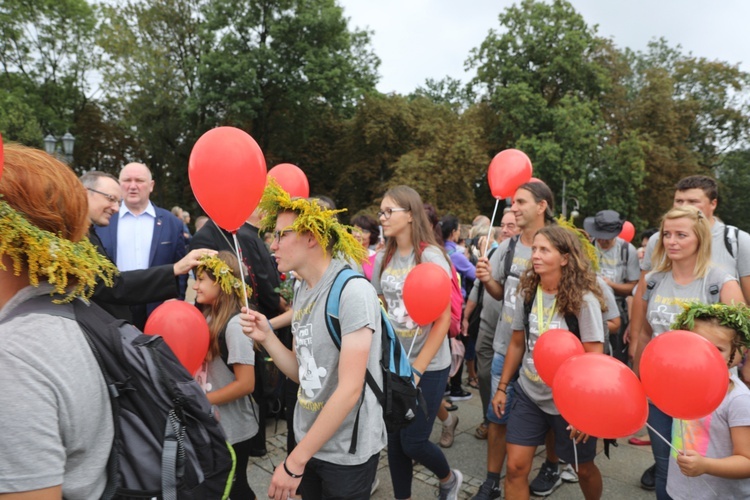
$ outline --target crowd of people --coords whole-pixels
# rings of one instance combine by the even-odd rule
[[[474,435],[486,443],[486,477],[474,499],[520,499],[551,494],[563,481],[577,482],[585,499],[601,499],[604,485],[596,462],[597,438],[571,426],[559,412],[549,385],[541,379],[532,357],[537,340],[550,329],[568,329],[581,340],[585,352],[606,353],[629,365],[638,374],[644,349],[652,339],[674,328],[689,329],[715,345],[726,361],[729,389],[720,407],[703,419],[681,423],[650,402],[648,424],[655,465],[643,472],[642,487],[656,490],[656,498],[750,498],[750,364],[747,359],[750,333],[750,236],[714,216],[719,197],[715,180],[695,175],[677,182],[673,208],[663,216],[659,228],[644,231],[638,248],[621,238],[622,216],[610,209],[585,218],[582,229],[556,216],[551,188],[539,180],[519,185],[496,227],[482,214],[466,225],[450,213],[442,216],[410,186],[395,186],[383,194],[376,217],[357,213],[349,226],[340,222],[333,201],[324,197],[294,198],[270,181],[258,207],[234,235],[202,216],[191,233],[189,215],[177,206],[168,212],[150,201],[155,181],[143,163],[125,164],[118,177],[94,171],[77,178],[68,167],[41,151],[6,143],[0,189],[0,353],[5,391],[1,397],[0,495],[12,493],[14,498],[100,498],[107,484],[107,459],[115,433],[105,381],[75,321],[42,313],[18,315],[13,312],[32,297],[52,293],[89,300],[142,330],[152,311],[165,300],[184,300],[190,274],[196,305],[208,322],[209,350],[195,376],[236,455],[237,468],[229,498],[256,499],[247,474],[249,458],[266,454],[266,417],[273,411],[287,420],[287,458],[273,471],[268,498],[369,498],[378,486],[376,471],[385,448],[395,499],[411,499],[415,464],[421,464],[436,478],[438,498],[457,499],[464,479],[458,464],[450,463],[442,449],[453,445],[458,418],[451,410],[478,390],[483,418]],[[381,304],[409,359],[421,396],[421,411],[407,427],[388,433],[378,397],[366,384],[370,378],[382,388]],[[451,304],[428,325],[418,325],[410,316],[403,297],[404,281],[415,266],[428,262],[459,278],[464,309],[458,338],[450,339]],[[348,281],[340,293],[339,345],[327,327],[327,300],[338,274],[351,266],[366,278]],[[545,462],[534,478],[531,463],[539,446],[545,447]],[[438,444],[429,440],[436,419],[443,428]],[[272,388],[271,367],[284,374],[282,385]],[[286,301],[280,286],[291,281],[295,293]],[[677,453],[664,441],[680,442]]]

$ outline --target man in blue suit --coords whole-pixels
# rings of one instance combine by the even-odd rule
[[[139,163],[130,163],[121,170],[119,178],[123,201],[116,217],[112,217],[109,225],[95,228],[107,253],[116,264],[120,271],[144,269],[165,264],[175,264],[187,254],[183,236],[183,222],[168,211],[154,205],[149,199],[154,187],[154,182],[150,171],[146,165]],[[131,306],[134,325],[140,329],[144,328],[147,317],[161,302]],[[180,299],[184,299],[187,286],[187,276],[179,276]]]

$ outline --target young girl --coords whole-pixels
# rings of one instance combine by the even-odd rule
[[[672,437],[674,447],[686,451],[679,454],[673,451],[670,456],[667,491],[674,500],[701,498],[750,498],[750,390],[735,376],[729,373],[729,388],[723,401],[711,415],[695,421],[674,421]],[[750,309],[743,305],[735,305],[690,303],[676,319],[673,328],[690,330],[705,338],[717,347],[727,363],[729,369],[738,365],[745,351],[750,345]],[[697,476],[703,479],[692,479]]]
[[[554,431],[556,455],[567,463],[579,462],[579,484],[586,499],[602,498],[602,476],[594,461],[596,450],[596,438],[591,438],[570,427],[557,410],[552,397],[552,390],[538,375],[533,359],[533,349],[538,338],[550,329],[561,328],[568,329],[574,316],[585,352],[603,352],[604,331],[602,317],[603,296],[595,275],[576,235],[571,231],[558,226],[546,226],[538,231],[534,237],[531,252],[531,266],[521,275],[512,327],[513,331],[499,383],[493,401],[493,407],[498,418],[506,412],[507,392],[517,371],[520,375],[512,388],[513,406],[507,426],[507,453],[506,498],[522,499],[529,498],[529,475],[537,447],[545,443],[545,436],[550,429]],[[542,468],[556,474],[557,465],[546,461]]]
[[[234,447],[236,458],[236,475],[231,492],[231,498],[254,499],[255,495],[247,481],[247,466],[250,454],[250,439],[258,432],[257,411],[248,395],[253,392],[255,383],[253,342],[242,331],[238,317],[243,299],[242,283],[237,258],[229,251],[220,251],[216,257],[204,257],[196,272],[196,281],[193,287],[196,293],[196,300],[207,320],[210,334],[209,349],[204,363],[196,377],[205,380],[204,388],[210,403],[218,407],[218,418],[230,444]]]
[[[379,253],[374,267],[372,280],[376,290],[387,305],[388,314],[398,336],[407,351],[413,345],[409,359],[426,402],[427,418],[420,412],[412,424],[402,430],[388,435],[388,449],[389,467],[396,499],[410,499],[414,461],[420,462],[440,479],[439,498],[456,500],[462,481],[462,475],[457,469],[451,469],[441,449],[428,440],[446,386],[451,360],[447,334],[450,321],[450,304],[434,323],[420,328],[417,336],[418,325],[411,319],[404,305],[402,292],[407,273],[420,262],[434,262],[451,275],[448,257],[436,242],[419,194],[408,186],[398,186],[386,192],[378,213],[384,234],[388,238],[384,252]]]

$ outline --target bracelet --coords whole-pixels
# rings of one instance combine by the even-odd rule
[[[296,479],[302,478],[303,476],[304,470],[302,474],[295,474],[291,472],[288,468],[286,462],[286,458],[283,463],[283,467],[286,473],[293,478]]]
[[[412,368],[412,372],[416,375],[421,379],[423,376],[423,374],[413,367]]]
[[[498,387],[502,386],[500,385],[505,385],[506,387],[510,384],[502,382],[501,382],[499,382]]]
[[[499,387],[495,390],[498,391],[499,391],[507,395],[507,394],[506,390]]]

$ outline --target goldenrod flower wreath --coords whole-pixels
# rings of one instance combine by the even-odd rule
[[[579,240],[582,246],[584,251],[591,263],[594,271],[598,272],[600,268],[598,253],[585,232],[576,226],[573,221],[573,217],[567,219],[561,215],[556,219],[557,225],[574,233]]]
[[[290,228],[299,233],[310,232],[326,252],[332,237],[334,240],[332,251],[334,257],[348,258],[360,264],[367,259],[367,251],[351,234],[351,227],[343,225],[336,219],[335,214],[346,211],[345,209],[331,210],[321,206],[316,199],[292,198],[278,183],[275,179],[269,177],[268,182],[258,207],[266,214],[261,222],[261,227],[266,231],[275,229],[278,213],[284,211],[292,211],[298,215]]]
[[[676,318],[671,328],[693,330],[696,320],[709,320],[713,319],[717,320],[720,325],[732,329],[738,333],[738,343],[746,348],[750,348],[750,308],[744,304],[727,305],[722,303],[708,304],[697,302],[682,303],[684,309]]]
[[[213,275],[215,280],[224,292],[228,294],[234,293],[242,300],[244,300],[243,288],[243,284],[241,280],[235,276],[229,265],[218,257],[205,255],[199,259],[200,263],[197,270],[198,274],[207,270]],[[252,289],[249,285],[244,284],[248,298],[252,296]]]
[[[98,279],[106,286],[113,287],[113,278],[118,272],[116,266],[104,256],[99,253],[94,245],[86,237],[76,243],[35,226],[5,201],[0,200],[0,257],[7,255],[13,262],[13,273],[19,277],[25,264],[28,269],[29,282],[33,286],[39,286],[40,279],[54,286],[54,293],[66,296],[63,298],[55,302],[69,302],[78,296],[87,300],[91,298]],[[0,260],[0,269],[7,269]]]

